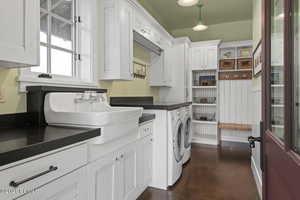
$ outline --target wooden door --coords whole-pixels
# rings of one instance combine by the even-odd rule
[[[299,72],[298,68],[300,63],[299,58],[299,0],[264,0],[263,3],[263,66],[263,128],[264,132],[263,137],[263,196],[264,200],[296,200],[300,199],[299,181],[300,179],[300,164],[299,149],[300,145],[299,116]]]

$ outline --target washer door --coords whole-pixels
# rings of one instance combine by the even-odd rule
[[[176,161],[179,162],[182,160],[183,156],[183,150],[182,152],[183,144],[183,132],[184,126],[183,124],[179,119],[176,125],[176,128],[173,137],[173,148],[174,156]]]
[[[191,145],[191,141],[192,137],[191,132],[191,118],[189,117],[187,117],[185,121],[184,134],[184,146],[185,148],[189,148]]]

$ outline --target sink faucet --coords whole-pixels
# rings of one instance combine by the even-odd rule
[[[92,103],[99,102],[103,100],[101,96],[95,91],[86,91],[83,93],[77,95],[79,96],[74,99],[75,103],[80,103],[87,102]]]

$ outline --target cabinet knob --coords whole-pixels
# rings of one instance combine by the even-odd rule
[[[121,156],[121,159],[125,158],[124,157],[123,153]]]

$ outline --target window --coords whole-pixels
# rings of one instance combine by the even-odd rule
[[[70,76],[68,77],[76,76],[76,58],[78,58],[76,43],[77,28],[76,23],[76,4],[75,0],[40,0],[40,43],[41,41],[40,50],[40,66],[31,68],[32,72],[53,74],[55,75]]]
[[[86,85],[96,86],[96,84],[91,82],[94,80],[92,67],[93,65],[93,36],[91,31],[93,26],[91,19],[93,19],[93,0],[40,0],[40,66],[31,67],[30,69],[22,69],[20,75],[19,80],[21,83],[21,90],[28,85],[35,85],[44,83],[48,85],[72,85],[77,86]],[[50,75],[45,78],[45,74],[49,74]]]

